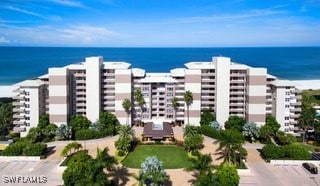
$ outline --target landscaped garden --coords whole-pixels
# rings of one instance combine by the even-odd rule
[[[190,163],[189,159],[188,161],[188,156],[186,151],[181,147],[174,146],[168,145],[140,145],[135,148],[133,152],[130,153],[122,163],[127,167],[132,168],[139,168],[141,167],[141,163],[149,156],[157,156],[159,160],[163,162],[163,167],[166,169],[171,169],[184,168],[191,164]]]

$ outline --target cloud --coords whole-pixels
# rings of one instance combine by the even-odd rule
[[[4,7],[10,10],[16,11],[22,13],[34,16],[43,18],[43,16],[37,13],[33,12],[27,10],[12,6],[6,6],[8,7]]]
[[[178,23],[200,23],[204,22],[221,21],[230,20],[241,19],[245,19],[259,17],[269,16],[274,15],[282,14],[286,13],[284,11],[274,10],[251,10],[251,11],[246,13],[240,14],[236,14],[220,15],[206,16],[194,17],[190,17],[178,19],[175,21]]]
[[[4,36],[0,37],[0,44],[10,43],[10,40],[8,40],[4,37],[2,37]]]
[[[49,0],[49,1],[60,5],[72,7],[84,8],[87,9],[88,7],[84,5],[80,2],[71,0]]]
[[[55,46],[53,45],[62,46],[101,46],[112,45],[118,42],[123,40],[126,36],[116,32],[112,31],[107,28],[102,26],[80,25],[60,26],[60,27],[48,25],[43,25],[45,26],[25,27],[9,26],[0,28],[0,33],[7,33],[7,38],[13,38],[12,44],[25,45],[40,45],[47,46],[45,45]]]

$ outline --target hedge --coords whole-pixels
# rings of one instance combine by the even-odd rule
[[[201,129],[201,133],[206,136],[216,139],[219,139],[220,137],[220,132],[216,130],[210,126],[206,125],[202,125],[200,129]]]
[[[294,144],[282,146],[276,146],[273,144],[269,144],[265,146],[264,146],[262,150],[263,155],[264,155],[267,160],[275,159],[279,159],[298,160],[307,160],[311,159],[311,155],[306,148],[298,144]]]
[[[75,135],[76,140],[81,140],[96,139],[101,137],[102,136],[100,132],[92,129],[82,129],[78,131],[77,131]]]
[[[37,143],[33,144],[29,142],[23,141],[19,141],[9,145],[2,153],[2,155],[9,156],[40,156],[45,155],[47,146],[45,143]]]

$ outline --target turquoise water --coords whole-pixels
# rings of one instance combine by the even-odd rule
[[[0,85],[7,85],[15,83],[23,80],[33,78],[43,74],[47,73],[48,67],[59,67],[73,63],[83,61],[85,57],[99,55],[104,57],[105,61],[125,61],[131,63],[133,67],[142,68],[150,72],[168,72],[171,68],[184,67],[184,63],[192,61],[211,61],[212,56],[224,56],[231,57],[232,61],[246,64],[255,67],[264,67],[268,68],[268,73],[282,78],[294,80],[313,79],[320,79],[320,47],[289,47],[229,48],[76,48],[70,47],[66,48],[62,47],[0,47]]]

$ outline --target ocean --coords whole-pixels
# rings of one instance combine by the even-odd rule
[[[105,61],[124,61],[130,63],[135,68],[142,68],[149,72],[169,72],[172,68],[184,67],[184,64],[191,61],[211,61],[213,56],[221,56],[230,57],[231,61],[241,63],[255,67],[267,67],[268,73],[284,79],[295,80],[301,80],[320,79],[320,47],[258,47],[224,48],[101,48],[69,47],[0,47],[0,85],[10,85],[20,81],[36,77],[47,73],[49,67],[61,67],[66,65],[83,61],[85,57],[92,56],[103,56]]]

